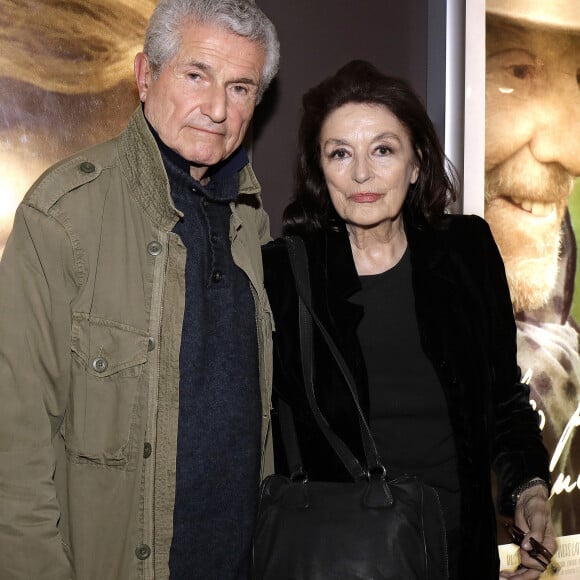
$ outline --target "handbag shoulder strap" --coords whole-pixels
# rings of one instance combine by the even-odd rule
[[[317,403],[314,390],[313,361],[313,344],[312,321],[314,321],[326,342],[345,380],[357,411],[365,452],[368,470],[373,473],[385,473],[384,469],[369,427],[359,403],[354,379],[345,361],[328,332],[312,308],[307,255],[303,240],[297,236],[287,236],[286,240],[291,267],[294,275],[299,301],[299,316],[300,344],[304,381],[307,398],[316,422],[328,441],[351,475],[356,480],[367,476],[367,472],[363,468],[346,445],[330,427],[320,410]]]

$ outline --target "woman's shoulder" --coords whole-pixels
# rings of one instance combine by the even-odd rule
[[[284,238],[278,238],[262,246],[262,255],[264,274],[264,281],[265,287],[268,293],[282,293],[290,283],[292,278],[291,268],[288,256],[286,242]]]
[[[456,256],[464,265],[467,269],[477,271],[479,275],[495,277],[491,273],[500,272],[503,279],[505,272],[502,258],[488,223],[482,218],[476,215],[448,215],[446,219],[445,234],[447,238],[446,244],[448,251]]]
[[[414,231],[412,235],[413,245],[416,254],[426,257],[441,256],[452,256],[464,263],[466,268],[484,270],[483,263],[500,264],[502,259],[488,224],[484,219],[476,215],[447,214],[435,224]]]
[[[273,240],[262,246],[262,256],[265,269],[272,270],[274,269],[285,268],[289,266],[287,248],[285,239],[281,237]]]
[[[478,237],[487,237],[491,235],[488,223],[480,216],[472,214],[446,214],[436,229],[451,236],[471,238]]]
[[[496,245],[492,234],[488,224],[482,217],[475,215],[451,214],[447,214],[435,225],[430,228],[430,235],[425,236],[428,244],[432,243],[436,246],[440,244],[456,250],[460,253],[469,253],[482,251],[495,253],[496,249]]]
[[[287,238],[280,237],[262,246],[262,251],[264,274],[264,281],[267,291],[286,295],[289,287],[293,289],[295,284],[289,256]],[[317,274],[322,270],[323,259],[326,237],[324,232],[302,234],[298,237],[302,240],[308,259],[311,282],[314,286],[318,278]]]
[[[288,247],[287,237],[280,237],[262,246],[262,254],[264,263],[264,267],[276,270],[285,270],[290,268],[287,245]],[[325,234],[322,232],[300,234],[299,236],[288,236],[295,238],[300,238],[307,252],[309,261],[316,260],[324,244]]]

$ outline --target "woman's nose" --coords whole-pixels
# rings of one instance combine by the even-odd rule
[[[370,179],[372,175],[371,169],[367,160],[363,158],[359,158],[354,161],[352,168],[352,178],[356,183],[360,184],[364,183]]]

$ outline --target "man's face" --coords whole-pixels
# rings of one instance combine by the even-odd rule
[[[555,283],[560,240],[560,228],[574,177],[580,175],[580,34],[542,28],[524,27],[488,16],[487,34],[486,90],[485,214],[504,259],[515,311],[535,309],[546,303]]]
[[[202,179],[208,167],[212,166],[229,157],[242,142],[254,111],[261,74],[265,60],[265,51],[257,43],[218,27],[190,22],[181,27],[180,49],[174,58],[163,66],[157,77],[152,74],[146,54],[136,55],[135,70],[141,99],[144,103],[145,116],[158,133],[163,142],[191,163],[191,174],[198,180]]]

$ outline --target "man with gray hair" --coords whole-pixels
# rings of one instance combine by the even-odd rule
[[[571,316],[576,260],[576,244],[567,205],[575,177],[580,176],[580,3],[576,0],[487,0],[485,214],[504,260],[518,327],[518,359],[524,378],[531,385],[530,399],[539,412],[545,444],[552,455],[552,516],[557,534],[580,533],[580,362],[577,325]]]
[[[141,102],[122,135],[56,164],[36,181],[19,207],[0,267],[0,577],[4,580],[79,580],[194,579],[247,580],[260,474],[269,469],[270,431],[271,319],[263,282],[260,246],[270,239],[268,220],[262,206],[259,186],[242,144],[255,107],[278,69],[279,49],[275,28],[251,0],[160,0],[149,22],[143,51],[135,57],[135,74]]]

